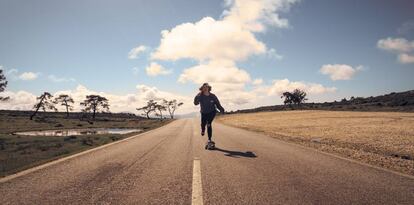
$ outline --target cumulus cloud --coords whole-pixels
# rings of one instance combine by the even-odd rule
[[[185,69],[179,77],[178,81],[182,83],[192,82],[198,84],[205,82],[209,82],[216,85],[218,91],[221,95],[237,87],[242,89],[240,95],[230,95],[236,97],[244,96],[243,99],[250,99],[253,94],[249,93],[245,90],[245,85],[251,82],[251,78],[248,72],[242,69],[237,67],[237,62],[245,60],[253,55],[267,54],[277,58],[282,58],[274,49],[268,49],[265,44],[256,38],[256,33],[263,32],[269,27],[285,28],[289,26],[288,20],[281,17],[279,13],[287,11],[296,0],[229,0],[225,1],[227,9],[223,13],[221,19],[215,19],[211,17],[205,17],[197,22],[180,24],[169,30],[165,30],[161,32],[160,46],[151,54],[151,58],[157,60],[169,60],[173,61],[181,59],[192,59],[198,61],[198,65]],[[246,100],[237,99],[242,102],[246,102]],[[235,103],[237,100],[230,100]]]
[[[19,79],[27,81],[36,79],[36,77],[37,79],[39,75],[38,73],[30,72],[25,72],[21,73],[18,77]]]
[[[155,62],[151,62],[149,66],[146,67],[146,71],[147,75],[151,76],[166,75],[171,73],[173,71],[167,69]]]
[[[105,97],[109,100],[111,112],[128,112],[137,113],[136,108],[144,106],[148,100],[152,99],[156,100],[165,99],[169,100],[172,99],[176,99],[185,104],[176,113],[187,113],[196,111],[196,108],[191,104],[192,100],[190,97],[184,96],[174,93],[159,90],[158,88],[145,85],[137,85],[137,90],[135,93],[123,94],[124,95],[104,92],[93,91],[82,85],[78,85],[73,90],[64,90],[53,93],[54,97],[63,94],[68,94],[75,100],[74,109],[76,111],[80,111],[82,107],[78,104],[85,99],[86,95],[97,94]],[[0,109],[27,110],[31,110],[36,101],[36,95],[26,91],[19,91],[15,92],[9,91],[0,93],[0,96],[10,96],[10,100],[0,103]]]
[[[183,72],[180,76],[178,81],[182,83],[191,82],[199,84],[206,82],[219,83],[232,83],[237,84],[242,83],[246,83],[250,81],[250,75],[245,71],[236,67],[231,61],[224,62],[222,61],[210,61],[207,63],[203,63],[199,65],[189,68],[183,71]]]
[[[291,92],[296,89],[300,89],[303,90],[309,94],[321,94],[335,92],[337,89],[334,87],[326,87],[320,84],[296,81],[290,81],[287,79],[283,79],[279,80],[274,80],[272,84],[269,88],[268,91],[268,95],[280,95],[284,92]]]
[[[381,49],[389,51],[402,52],[408,52],[414,50],[414,41],[408,41],[407,39],[401,38],[393,38],[389,37],[385,39],[380,39],[377,43],[377,47]]]
[[[325,75],[329,75],[331,79],[331,80],[335,81],[340,80],[349,80],[359,71],[363,69],[363,67],[362,66],[358,66],[354,68],[352,66],[344,64],[326,64],[321,67],[320,72]]]
[[[34,104],[36,101],[36,96],[33,94],[29,92],[23,91],[14,92],[10,91],[6,91],[1,93],[0,92],[0,96],[5,97],[9,96],[9,100],[1,102],[0,105],[0,110],[6,109],[15,110],[30,110],[33,108]]]
[[[398,61],[403,64],[414,63],[414,54],[409,53],[414,51],[414,41],[410,41],[404,38],[392,38],[391,37],[384,39],[380,39],[377,44],[377,47],[383,50],[398,53]]]
[[[136,59],[138,56],[140,54],[147,50],[147,47],[142,45],[139,46],[132,49],[131,50],[128,54],[128,58],[131,59]]]
[[[411,55],[404,53],[400,54],[398,57],[398,61],[401,63],[405,64],[414,63],[414,55]]]
[[[166,30],[162,31],[162,37],[160,45],[152,56],[154,59],[165,60],[176,60],[184,58],[189,58],[199,60],[223,59],[228,60],[241,60],[245,59],[250,55],[264,53],[266,49],[265,45],[256,39],[253,33],[229,21],[217,21],[210,17],[206,17],[195,23],[185,23],[177,26],[170,31]]]

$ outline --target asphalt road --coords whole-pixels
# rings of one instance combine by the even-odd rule
[[[284,142],[259,134],[214,123],[214,134],[218,149],[213,151],[203,150],[206,139],[200,136],[198,119],[181,119],[173,122],[163,127],[106,147],[99,149],[27,172],[18,176],[0,179],[0,204],[189,204],[202,202],[206,204],[414,204],[414,178],[408,177],[350,161]]]

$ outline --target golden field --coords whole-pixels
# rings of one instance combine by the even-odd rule
[[[262,132],[270,136],[287,141],[293,142],[312,147],[323,151],[337,154],[378,166],[409,174],[414,176],[414,113],[392,112],[357,112],[335,111],[318,111],[290,111],[268,112],[241,114],[234,114],[221,116],[218,120],[224,124],[254,131]]]

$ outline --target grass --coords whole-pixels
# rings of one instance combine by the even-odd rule
[[[27,116],[11,115],[0,112],[0,177],[8,175],[43,163],[79,152],[102,145],[132,136],[138,133],[131,133],[123,135],[116,134],[88,135],[60,137],[52,136],[31,136],[13,135],[14,132],[24,131],[43,130],[68,129],[103,128],[131,128],[142,129],[144,132],[154,128],[159,127],[171,121],[168,120],[161,121],[157,120],[150,120],[138,118],[113,118],[109,117],[97,119],[96,121],[81,121],[78,119],[68,119],[58,116],[37,118],[31,121]]]
[[[300,144],[354,159],[374,165],[390,169],[404,173],[414,175],[414,113],[388,112],[359,112],[337,111],[281,111],[279,112],[267,112],[243,114],[226,115],[219,118],[219,121],[225,124],[254,131],[262,132],[270,136],[283,140]]]

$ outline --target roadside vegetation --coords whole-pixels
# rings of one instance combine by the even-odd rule
[[[242,113],[247,113],[264,112],[273,111],[296,110],[324,110],[347,111],[387,111],[410,112],[414,112],[414,90],[411,90],[403,92],[393,92],[385,95],[365,97],[356,97],[352,96],[348,98],[345,98],[331,102],[306,102],[306,95],[303,91],[299,90],[299,92],[284,92],[281,97],[284,98],[284,105],[277,105],[263,106],[255,108],[232,111],[227,114]]]
[[[163,112],[168,112],[173,120],[175,110],[183,104],[174,100],[168,100],[162,99],[159,101],[152,100],[148,101],[149,109],[145,114],[146,118],[141,117],[130,113],[110,113],[110,101],[103,96],[97,95],[87,95],[83,101],[77,103],[69,94],[62,94],[55,96],[48,92],[43,92],[37,99],[32,111],[22,111],[0,110],[0,177],[20,171],[55,159],[66,156],[92,148],[129,137],[164,125],[172,121],[163,117]],[[93,128],[127,128],[139,130],[139,131],[126,134],[90,134],[62,136],[32,136],[17,134],[17,132],[32,131],[59,130],[79,129],[86,130]],[[0,94],[5,91],[8,84],[7,80],[2,70],[0,70]],[[81,112],[73,112],[75,103],[81,106]],[[11,99],[8,96],[1,95],[0,102]]]
[[[32,120],[28,119],[32,113],[28,111],[0,111],[0,177],[53,160],[105,144],[126,138],[137,134],[137,132],[126,134],[110,134],[88,135],[66,136],[36,136],[16,135],[15,132],[32,131],[71,129],[106,128],[128,128],[139,129],[143,132],[162,126],[170,122],[170,120],[165,120],[161,121],[157,119],[148,120],[131,114],[103,113],[97,114],[95,120],[91,120],[87,118],[82,119],[83,113],[71,113],[70,118],[68,118],[66,113],[57,113],[43,112],[36,115],[37,117]]]
[[[339,111],[308,111],[290,111],[262,112],[242,114],[236,114],[220,116],[218,121],[228,125],[264,133],[265,134],[283,140],[307,146],[374,165],[390,169],[404,173],[414,175],[414,113],[400,112],[361,112]]]

